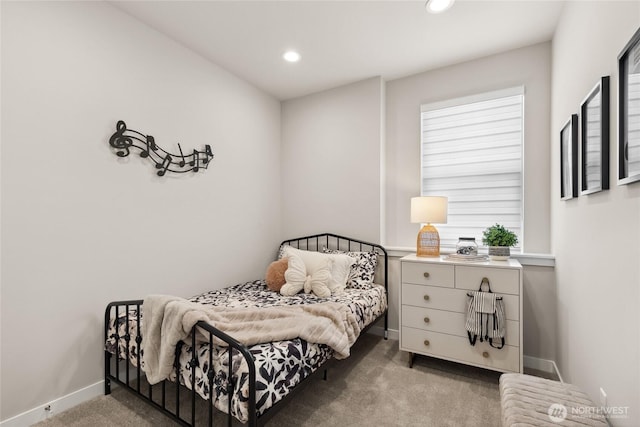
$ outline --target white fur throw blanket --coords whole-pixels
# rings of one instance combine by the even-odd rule
[[[360,329],[355,316],[347,306],[333,302],[304,305],[257,308],[230,308],[194,303],[178,297],[163,295],[149,295],[144,301],[142,308],[144,320],[141,325],[143,358],[148,381],[153,384],[168,378],[173,368],[176,344],[188,337],[194,325],[199,321],[205,321],[246,346],[262,343],[300,338],[309,342],[329,345],[335,352],[335,357],[340,360],[350,355],[350,348],[360,333]],[[224,346],[224,342],[214,337],[214,344]],[[203,335],[195,338],[200,341],[207,341]]]

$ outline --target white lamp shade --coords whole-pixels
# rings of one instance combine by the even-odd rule
[[[426,223],[445,224],[447,223],[448,201],[448,197],[438,196],[424,196],[420,197],[415,197],[411,198],[411,223]]]

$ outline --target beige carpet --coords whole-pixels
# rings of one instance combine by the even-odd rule
[[[326,381],[319,376],[311,380],[307,387],[268,421],[267,426],[394,426],[500,426],[500,403],[498,385],[499,373],[425,357],[416,358],[413,368],[408,367],[408,353],[398,351],[398,341],[386,340],[366,333],[356,343],[349,358],[334,364]],[[173,426],[177,424],[123,389],[116,389],[111,395],[98,397],[40,423],[38,427],[83,426],[97,427],[118,426],[154,427]],[[200,406],[202,420],[206,419],[205,407]]]

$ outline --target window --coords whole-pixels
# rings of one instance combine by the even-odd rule
[[[459,237],[475,237],[478,244],[482,246],[482,231],[496,222],[517,233],[519,242],[516,251],[522,247],[523,201],[522,169],[524,98],[524,87],[519,87],[459,99],[423,105],[421,109],[421,194],[425,196],[438,195],[449,197],[447,225],[437,225],[443,249],[454,249]]]

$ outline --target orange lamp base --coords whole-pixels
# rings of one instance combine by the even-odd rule
[[[440,238],[437,230],[432,224],[427,224],[422,227],[417,237],[417,248],[416,255],[419,257],[440,257]]]

